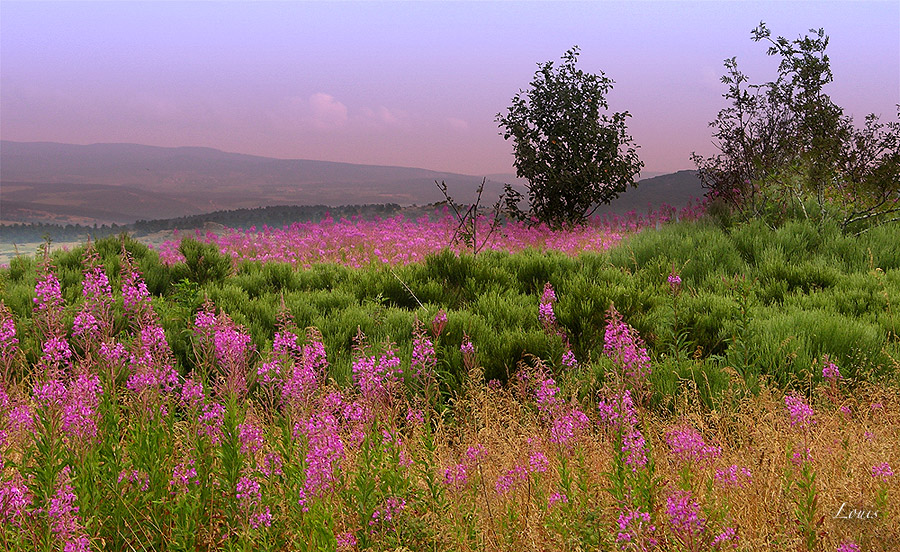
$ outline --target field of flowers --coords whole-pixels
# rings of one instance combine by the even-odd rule
[[[790,286],[766,279],[771,261],[763,249],[753,283],[708,274],[700,265],[739,262],[719,252],[704,260],[699,244],[726,238],[688,223],[645,240],[706,236],[682,246],[693,253],[678,264],[645,258],[639,241],[575,261],[536,253],[429,256],[421,268],[412,253],[426,256],[439,242],[423,229],[420,241],[397,247],[390,237],[415,230],[393,220],[361,227],[365,238],[353,243],[351,224],[211,237],[231,272],[219,275],[215,252],[193,243],[161,252],[163,263],[134,243],[107,241],[72,252],[15,263],[2,273],[0,311],[0,547],[14,550],[894,550],[900,547],[900,477],[900,396],[892,304],[900,275],[884,234],[873,233],[867,255],[875,270],[824,272],[815,259],[783,274]],[[780,308],[847,310],[839,322],[873,350],[823,353],[814,340],[792,349],[763,350],[772,335],[751,320],[771,312],[770,302]],[[734,328],[761,335],[759,342],[737,336],[722,346],[691,313],[710,307],[709,292],[730,293]],[[349,295],[354,282],[395,282],[408,297],[388,308],[365,297],[338,311],[319,290]],[[570,254],[613,245],[616,239],[534,232],[546,237],[517,238],[530,247],[558,247]],[[489,367],[497,329],[512,317],[527,318],[500,341],[524,336],[505,377]],[[313,242],[325,257],[365,268],[297,268],[283,274],[277,263],[236,260],[274,258],[298,267],[314,262]],[[281,298],[268,334],[240,308]],[[469,271],[433,291],[417,276],[424,270]],[[809,361],[805,372],[778,374],[754,367],[770,357],[783,369],[799,357]],[[333,340],[331,320],[358,311],[354,333]],[[602,307],[581,302],[606,278],[613,289]],[[803,228],[761,239],[764,243],[796,241]],[[325,310],[314,317],[291,297],[303,297]],[[491,323],[504,298],[518,310]],[[589,306],[594,333],[577,323]],[[506,276],[507,264],[524,279],[519,285]],[[582,282],[579,270],[586,270],[597,279]],[[20,290],[29,286],[27,310]],[[497,302],[479,303],[492,292]]]
[[[515,252],[530,249],[547,249],[573,255],[586,251],[604,251],[619,242],[623,235],[674,220],[692,220],[702,215],[704,207],[690,205],[679,210],[667,205],[642,215],[632,211],[624,216],[614,215],[593,217],[588,225],[567,230],[552,230],[543,224],[532,225],[511,221],[492,232],[492,218],[482,215],[463,225],[446,207],[434,213],[434,220],[426,216],[414,221],[400,215],[387,219],[364,220],[357,217],[335,221],[329,216],[319,222],[298,223],[279,229],[265,227],[260,230],[253,227],[245,231],[228,229],[221,233],[195,233],[194,238],[217,245],[221,252],[236,260],[248,260],[289,263],[293,266],[309,267],[314,263],[331,262],[357,268],[375,263],[396,265],[424,261],[426,257],[449,247],[456,252],[489,250]],[[164,261],[170,264],[185,260],[178,250],[180,238],[160,245],[159,252]]]

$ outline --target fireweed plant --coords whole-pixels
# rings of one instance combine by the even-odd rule
[[[600,347],[583,347],[584,331],[573,317],[575,284],[554,288],[544,277],[530,282],[531,300],[521,312],[552,346],[523,358],[504,381],[484,377],[489,335],[464,308],[424,308],[395,325],[391,312],[378,314],[380,323],[395,328],[395,342],[369,325],[341,338],[346,346],[325,346],[334,325],[307,326],[301,310],[284,299],[264,340],[254,330],[260,323],[227,306],[236,287],[175,306],[157,292],[161,273],[143,257],[125,249],[110,257],[107,243],[96,243],[73,264],[42,254],[25,316],[4,287],[0,315],[0,548],[14,550],[558,550],[757,550],[762,549],[891,550],[897,542],[897,466],[900,461],[900,396],[893,387],[863,382],[834,354],[814,358],[815,374],[803,391],[781,391],[760,377],[756,394],[737,376],[711,408],[686,381],[672,411],[653,390],[677,363],[652,347],[660,340],[624,297],[598,307]],[[697,279],[688,275],[695,262],[671,273],[668,262],[659,262],[654,286],[678,294],[679,323],[689,324]],[[467,376],[460,382],[448,376],[456,362]],[[168,318],[190,312],[183,329]],[[672,311],[663,296],[659,313]],[[700,360],[680,359],[694,369]]]

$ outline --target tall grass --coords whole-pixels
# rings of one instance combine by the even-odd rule
[[[899,545],[896,468],[900,463],[896,301],[900,287],[889,233],[874,229],[854,243],[867,254],[838,257],[851,246],[818,241],[802,226],[755,237],[696,224],[678,224],[632,236],[610,252],[571,256],[545,251],[489,252],[473,257],[446,251],[419,264],[361,269],[325,264],[298,271],[280,264],[226,261],[208,246],[193,244],[198,262],[168,266],[136,242],[108,240],[71,252],[16,260],[2,273],[0,435],[0,543],[12,550],[158,549],[349,550],[657,549],[672,550],[843,549],[890,550]],[[784,250],[795,256],[806,247],[807,260],[790,264]]]

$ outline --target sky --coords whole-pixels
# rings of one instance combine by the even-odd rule
[[[766,56],[766,45],[751,41],[751,30],[764,20],[774,34],[793,39],[821,26],[830,37],[828,52],[835,80],[825,91],[859,123],[870,112],[895,121],[900,97],[900,1],[556,2],[32,2],[0,1],[0,139],[19,141],[49,141],[81,144],[123,142],[163,146],[200,146],[263,156],[416,167],[475,175],[514,172],[511,142],[503,140],[495,120],[520,89],[527,89],[540,62],[557,61],[574,44],[580,47],[579,67],[590,73],[603,73],[616,82],[607,97],[611,111],[629,111],[628,127],[647,172],[669,172],[693,168],[690,153],[715,154],[709,123],[724,106],[723,60],[736,56],[740,68],[757,84],[776,76],[777,58]]]

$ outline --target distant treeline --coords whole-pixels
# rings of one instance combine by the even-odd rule
[[[65,225],[46,223],[20,223],[16,224],[6,224],[0,225],[0,243],[23,243],[43,241],[49,239],[53,242],[60,242],[84,240],[90,235],[94,240],[132,230],[131,225],[106,224],[99,226],[77,225],[69,224]]]
[[[328,214],[335,219],[357,216],[368,218],[375,216],[389,216],[400,210],[400,205],[392,203],[382,204],[346,205],[335,207],[323,205],[286,205],[218,211],[207,214],[149,221],[139,220],[131,225],[136,232],[149,233],[166,230],[202,227],[207,222],[217,223],[230,228],[249,228],[253,226],[260,227],[264,225],[280,228],[298,222],[319,222]]]
[[[395,215],[401,208],[398,203],[331,206],[321,205],[287,205],[217,211],[205,214],[168,219],[139,220],[132,224],[92,225],[38,223],[0,224],[0,241],[7,243],[22,243],[42,241],[48,238],[54,242],[83,240],[90,236],[97,239],[126,232],[139,236],[165,230],[202,228],[206,223],[215,223],[232,228],[245,228],[266,226],[280,228],[295,222],[320,221],[328,214],[336,220],[358,216],[368,219],[376,216],[383,217]]]

